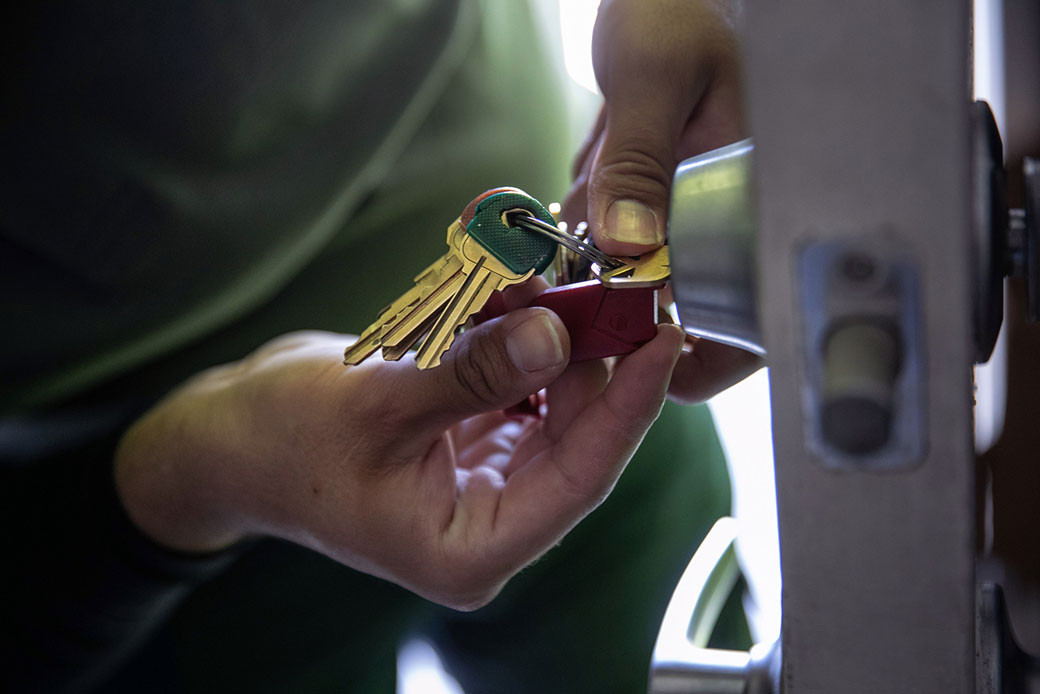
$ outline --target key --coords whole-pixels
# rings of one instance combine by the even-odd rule
[[[457,219],[448,229],[448,252],[435,264],[436,270],[428,276],[417,278],[417,285],[413,292],[417,299],[398,314],[390,324],[381,329],[382,356],[384,360],[399,360],[421,339],[427,334],[444,307],[458,291],[465,279],[463,258],[461,253],[462,245],[467,235],[463,226]]]
[[[579,254],[574,252],[570,252],[571,260],[568,270],[569,279],[567,283],[576,283],[586,281],[592,278],[591,271],[592,260]],[[583,221],[576,224],[573,235],[583,243],[589,245],[594,245],[593,240],[588,232],[588,223]]]
[[[575,249],[562,245],[559,249],[554,267],[555,273],[555,287],[583,282],[592,278],[590,270],[593,260]],[[570,234],[583,245],[592,246],[591,239],[587,234],[587,222],[581,222],[576,225],[574,232]],[[560,222],[559,227],[561,232],[568,233],[566,222]]]
[[[467,235],[462,244],[463,273],[466,280],[445,308],[417,352],[416,363],[420,369],[432,368],[440,364],[441,357],[453,343],[457,329],[484,306],[493,293],[512,285],[519,284],[544,271],[556,255],[556,245],[553,240],[510,223],[509,214],[523,213],[553,224],[552,216],[541,204],[521,191],[505,190],[480,199],[466,229]]]
[[[360,364],[380,347],[385,360],[398,360],[422,340],[416,362],[420,369],[438,366],[441,357],[451,346],[456,331],[470,316],[481,308],[494,291],[522,282],[545,269],[555,253],[555,244],[526,230],[509,226],[507,213],[519,212],[550,219],[549,213],[535,200],[518,189],[508,188],[488,191],[469,204],[461,216],[447,230],[448,252],[416,277],[414,287],[382,311],[375,322],[364,331],[356,343],[345,351],[344,363],[350,365]]]
[[[462,275],[463,262],[458,254],[465,231],[457,219],[447,230],[448,252],[414,278],[415,286],[379,313],[377,320],[362,333],[357,342],[345,351],[344,364],[355,365],[361,363],[380,347],[384,347],[384,359],[397,360],[426,332],[419,329],[425,322],[429,328],[429,316],[436,316],[438,312],[457,290],[464,279]]]
[[[609,288],[644,288],[663,287],[670,277],[670,262],[668,246],[662,246],[650,252],[635,258],[620,258],[623,264],[616,268],[608,268],[594,262],[591,267],[592,274],[603,284]]]

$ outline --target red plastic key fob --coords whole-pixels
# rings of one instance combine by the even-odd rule
[[[571,363],[631,353],[654,338],[657,331],[657,288],[643,288],[608,289],[596,279],[584,282],[548,289],[537,297],[530,305],[549,308],[559,316],[569,332],[571,343]]]

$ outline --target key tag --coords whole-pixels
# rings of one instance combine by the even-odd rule
[[[472,218],[467,223],[465,210],[460,220],[466,225],[466,232],[496,258],[512,271],[522,273],[533,267],[535,275],[540,275],[552,263],[558,247],[552,239],[517,225],[512,225],[507,217],[510,212],[523,212],[554,226],[555,221],[549,211],[536,200],[519,189],[507,188],[489,192],[477,199]]]

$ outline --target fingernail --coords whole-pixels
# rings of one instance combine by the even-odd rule
[[[657,223],[655,215],[651,209],[638,201],[630,200],[618,200],[613,203],[608,210],[606,221],[606,235],[615,240],[620,242],[650,245],[660,245],[664,240],[663,233]]]
[[[509,358],[518,369],[527,372],[539,371],[559,364],[564,358],[561,341],[553,323],[546,314],[540,311],[537,316],[530,318],[513,329],[506,338],[506,348]]]

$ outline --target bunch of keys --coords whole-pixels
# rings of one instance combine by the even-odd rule
[[[557,260],[556,273],[566,283],[542,292],[530,305],[548,308],[557,313],[567,328],[571,339],[571,363],[628,354],[655,337],[659,317],[658,290],[665,286],[670,277],[669,247],[663,246],[636,258],[599,257],[588,252],[588,248],[569,247],[561,247]]]
[[[502,188],[488,191],[471,202],[447,230],[448,252],[416,277],[414,287],[382,311],[376,321],[364,331],[357,342],[345,351],[344,364],[359,364],[379,348],[385,360],[397,360],[418,344],[416,363],[420,370],[435,367],[452,344],[457,330],[474,314],[482,309],[494,292],[519,284],[544,271],[556,255],[557,245],[549,238],[509,223],[508,213],[523,214],[553,225],[553,217],[538,201],[518,189]]]
[[[542,273],[556,258],[558,279],[562,262],[581,267],[570,272],[565,278],[572,281],[587,268],[596,279],[549,289],[530,305],[550,308],[558,314],[571,335],[571,362],[629,353],[656,335],[657,311],[657,289],[665,285],[670,274],[666,246],[638,258],[616,259],[558,228],[551,214],[536,200],[517,188],[496,188],[476,197],[447,229],[448,252],[415,278],[415,286],[381,312],[378,318],[345,353],[344,364],[357,365],[380,349],[385,360],[398,360],[417,345],[416,363],[419,369],[435,368],[454,340],[456,332],[499,291]],[[500,314],[501,308],[484,313]]]

